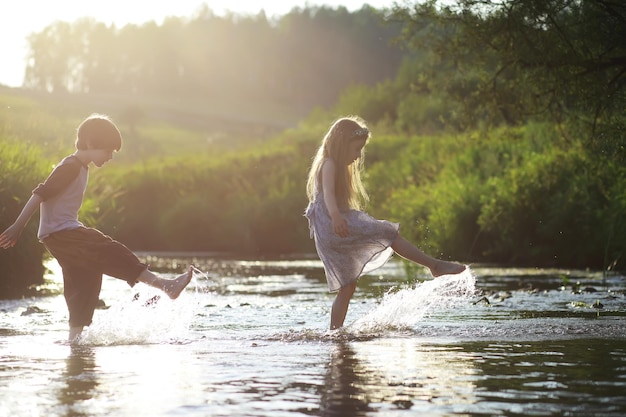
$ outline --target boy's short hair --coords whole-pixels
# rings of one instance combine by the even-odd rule
[[[121,134],[116,126],[107,115],[93,114],[87,118],[78,126],[75,145],[78,150],[94,149],[102,149],[119,151],[121,149],[122,139]]]

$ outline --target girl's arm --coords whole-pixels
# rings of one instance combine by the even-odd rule
[[[0,247],[6,249],[15,245],[26,225],[34,213],[38,208],[43,199],[37,194],[32,194],[32,195],[13,224],[6,229],[0,236]]]
[[[325,204],[332,221],[334,233],[341,237],[347,237],[349,233],[347,222],[339,210],[336,198],[335,187],[336,168],[335,163],[332,159],[328,159],[323,163],[322,170],[322,184]]]

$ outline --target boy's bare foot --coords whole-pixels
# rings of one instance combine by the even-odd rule
[[[83,326],[78,326],[74,327],[70,327],[68,342],[71,344],[77,344],[80,339],[83,330]]]
[[[466,268],[465,266],[457,263],[444,261],[439,260],[430,270],[433,277],[438,277],[444,275],[449,275],[458,274],[464,271]]]
[[[176,278],[172,280],[165,284],[164,288],[164,292],[172,299],[176,299],[190,282],[193,276],[193,267],[189,266],[187,271]]]

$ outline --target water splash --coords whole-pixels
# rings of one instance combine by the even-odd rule
[[[377,332],[383,329],[401,329],[411,328],[431,312],[454,308],[460,305],[466,305],[471,297],[476,296],[475,277],[472,271],[468,267],[464,272],[454,275],[445,275],[435,279],[418,283],[415,287],[388,292],[376,308],[350,325],[347,330],[353,333],[368,333]]]
[[[475,275],[468,267],[464,272],[454,275],[445,275],[435,279],[416,284],[415,287],[389,291],[376,308],[352,323],[337,330],[317,329],[293,329],[273,335],[268,340],[279,340],[287,342],[322,341],[344,341],[369,340],[383,337],[409,335],[414,334],[414,327],[422,320],[432,312],[446,310],[461,306],[466,306],[477,295]]]
[[[198,306],[197,298],[192,294],[184,294],[175,300],[171,300],[160,292],[149,287],[143,287],[130,299],[117,304],[104,311],[97,311],[92,324],[83,331],[79,343],[83,345],[92,345],[96,346],[111,345],[146,344],[171,343],[188,338],[189,329]]]

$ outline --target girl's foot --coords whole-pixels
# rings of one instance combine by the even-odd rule
[[[462,272],[466,269],[466,266],[457,263],[444,261],[439,260],[434,266],[430,268],[431,273],[434,277],[438,277],[444,275],[449,275],[458,274]]]
[[[173,280],[170,281],[164,285],[164,292],[172,299],[176,299],[190,282],[193,276],[193,267],[189,266],[188,270]]]

